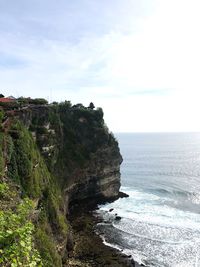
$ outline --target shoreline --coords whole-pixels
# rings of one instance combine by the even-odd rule
[[[107,245],[103,242],[102,238],[95,232],[95,228],[96,224],[102,222],[101,218],[94,215],[94,211],[98,208],[96,203],[85,203],[80,204],[76,204],[73,208],[73,210],[70,215],[71,219],[70,222],[73,230],[74,246],[73,251],[69,255],[68,262],[67,266],[72,267],[102,267],[100,266],[108,267],[106,266],[115,267],[134,267],[145,266],[139,264],[135,262],[132,256],[127,255],[115,248]]]

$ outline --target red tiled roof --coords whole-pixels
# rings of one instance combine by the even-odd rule
[[[0,98],[0,102],[6,103],[10,102],[14,102],[16,100],[9,98]]]

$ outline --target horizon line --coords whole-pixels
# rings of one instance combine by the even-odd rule
[[[200,133],[200,130],[196,131],[126,131],[128,132],[122,131],[113,131],[114,134],[143,134],[147,133],[145,134],[154,133]]]

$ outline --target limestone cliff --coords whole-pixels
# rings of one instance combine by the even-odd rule
[[[102,109],[93,110],[83,107],[71,107],[68,102],[58,105],[35,107],[31,107],[18,113],[18,117],[31,132],[36,141],[41,152],[45,159],[50,172],[56,176],[65,192],[69,195],[69,200],[76,200],[94,197],[112,198],[118,196],[120,185],[120,165],[122,161],[117,141],[104,124]]]
[[[44,261],[43,266],[60,266],[65,265],[69,248],[69,242],[71,238],[71,232],[69,223],[67,222],[68,210],[73,203],[88,199],[97,199],[97,201],[103,201],[118,197],[120,185],[120,165],[122,161],[117,141],[109,131],[105,125],[103,118],[103,112],[100,108],[96,110],[84,107],[79,104],[73,107],[68,101],[60,104],[46,105],[29,105],[21,107],[16,110],[6,110],[2,118],[2,154],[1,158],[2,164],[2,168],[1,172],[2,176],[20,185],[21,189],[21,197],[27,195],[34,200],[37,213],[35,220],[36,230],[36,245]]]

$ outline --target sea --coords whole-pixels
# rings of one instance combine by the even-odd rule
[[[121,190],[130,196],[127,198],[122,198],[112,203],[99,206],[98,215],[103,218],[103,222],[99,223],[96,228],[96,232],[101,236],[105,244],[113,247],[134,258],[137,262],[146,266],[167,267],[200,267],[200,133],[121,133],[115,135],[119,143],[120,150],[123,157],[123,162],[121,166]],[[120,216],[122,218],[116,221],[116,216]]]

